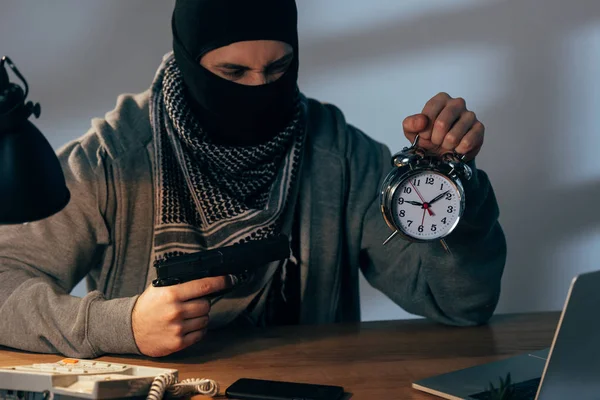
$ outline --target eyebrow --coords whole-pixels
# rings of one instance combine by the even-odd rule
[[[294,53],[290,52],[278,59],[270,63],[265,66],[264,70],[269,70],[275,66],[283,64],[287,62],[293,58]],[[224,69],[241,70],[248,70],[252,69],[247,66],[239,64],[231,63],[218,63],[215,67]]]

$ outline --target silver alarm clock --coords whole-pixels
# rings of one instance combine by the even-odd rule
[[[463,182],[472,178],[472,170],[464,161],[464,156],[453,152],[447,153],[442,156],[429,154],[418,146],[418,134],[411,147],[406,148],[392,157],[393,168],[383,182],[380,195],[381,211],[386,222],[393,232],[384,245],[398,235],[407,240],[414,242],[421,242],[441,241],[446,251],[451,252],[443,238],[451,234],[458,224],[465,210],[465,194]]]

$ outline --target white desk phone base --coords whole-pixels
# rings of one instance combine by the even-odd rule
[[[217,395],[219,388],[217,383],[208,379],[178,381],[178,370],[159,368],[68,358],[55,363],[33,364],[8,367],[0,367],[0,400],[46,400],[143,398],[153,400],[162,399],[166,391],[174,397],[188,396],[192,394]]]

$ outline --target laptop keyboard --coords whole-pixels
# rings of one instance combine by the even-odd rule
[[[516,383],[509,385],[512,390],[513,394],[508,398],[511,400],[534,400],[540,383],[542,378],[537,378],[525,381]],[[470,395],[469,398],[479,400],[493,400],[497,397],[492,397],[492,393],[488,390],[488,391],[481,392],[473,395]]]

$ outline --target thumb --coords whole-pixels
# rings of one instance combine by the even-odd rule
[[[403,128],[405,136],[410,139],[420,132],[424,131],[428,127],[429,123],[429,118],[424,114],[415,114],[404,119],[403,124]]]

